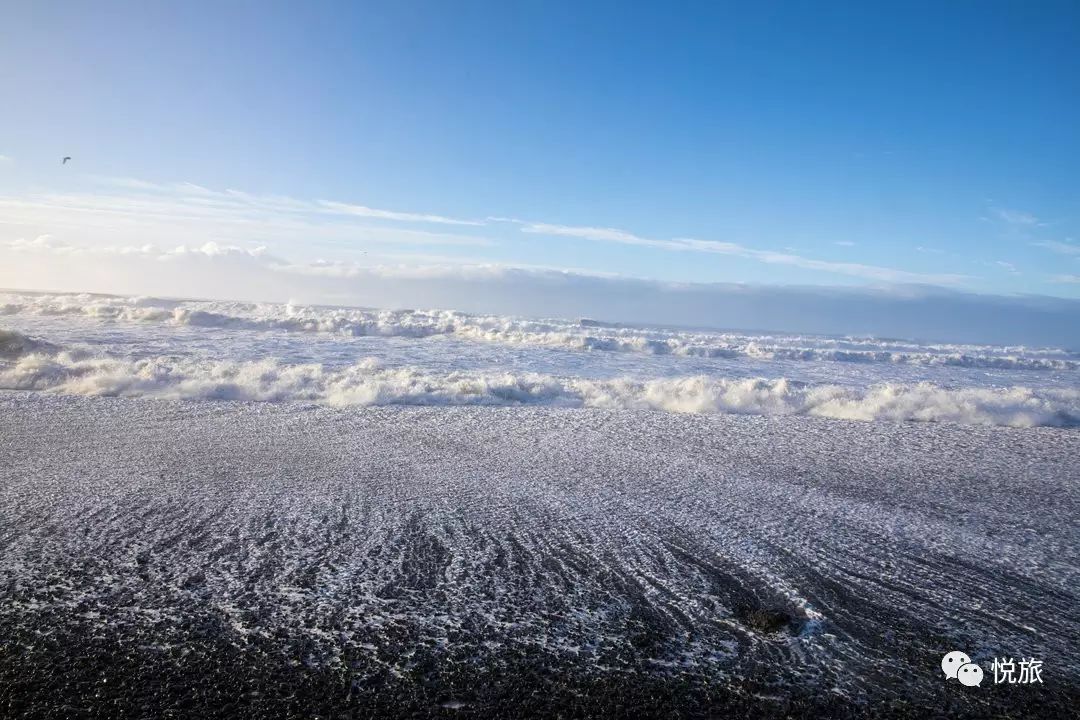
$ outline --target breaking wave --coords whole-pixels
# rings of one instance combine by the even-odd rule
[[[34,339],[17,332],[0,329],[0,360],[15,360],[31,353],[56,352],[59,348],[46,342]]]
[[[380,405],[435,405],[540,406],[639,409],[686,413],[732,413],[766,415],[803,415],[863,421],[919,421],[1024,427],[1080,425],[1080,389],[1032,389],[1027,387],[950,389],[930,384],[882,384],[864,388],[806,384],[784,379],[728,379],[699,376],[652,379],[623,378],[594,380],[529,373],[465,372],[432,373],[415,368],[388,368],[371,359],[341,369],[315,364],[286,365],[273,361],[216,361],[155,357],[136,360],[85,356],[39,349],[0,363],[0,389],[32,390],[75,395],[284,402],[305,401],[341,407]]]
[[[999,369],[1080,371],[1080,359],[1073,353],[1051,348],[1002,347],[958,344],[921,344],[866,338],[847,338],[654,330],[600,323],[595,321],[535,320],[434,310],[400,310],[394,311],[233,302],[185,302],[148,298],[103,297],[84,295],[12,295],[0,297],[0,314],[74,315],[103,320],[262,331],[332,334],[349,337],[366,336],[420,338],[442,335],[480,342],[545,347],[577,351],[616,352],[715,358],[744,358],[760,360],[820,361]]]

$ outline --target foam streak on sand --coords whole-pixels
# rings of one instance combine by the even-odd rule
[[[405,405],[475,405],[498,406],[531,405],[655,410],[684,413],[729,413],[771,415],[803,415],[865,421],[918,421],[1017,426],[1073,426],[1080,423],[1080,389],[985,388],[946,389],[927,383],[909,385],[883,384],[865,388],[802,384],[783,379],[729,379],[701,376],[649,379],[619,378],[603,380],[564,378],[534,373],[457,372],[434,373],[412,368],[384,368],[371,359],[343,368],[327,368],[318,364],[285,365],[274,361],[211,361],[193,358],[155,357],[135,360],[92,356],[53,349],[14,333],[0,334],[0,348],[10,359],[0,363],[0,389],[33,390],[76,395],[285,402],[304,401],[336,406]]]

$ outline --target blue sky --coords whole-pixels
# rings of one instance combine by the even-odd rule
[[[49,236],[39,247],[256,246],[294,262],[427,265],[494,264],[674,281],[798,285],[928,284],[981,293],[1080,296],[1080,6],[1075,3],[654,3],[67,3],[11,3],[0,26],[0,243]]]

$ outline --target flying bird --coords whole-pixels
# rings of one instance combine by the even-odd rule
[[[64,165],[73,158],[69,157],[71,156],[64,156],[62,160],[62,165]]]

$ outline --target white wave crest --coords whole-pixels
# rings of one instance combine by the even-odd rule
[[[0,388],[82,395],[253,401],[306,401],[342,407],[376,405],[478,405],[501,406],[534,405],[655,410],[686,413],[734,413],[768,415],[805,415],[863,421],[920,421],[1024,427],[1080,425],[1080,390],[1062,389],[1035,390],[1027,387],[949,389],[926,383],[911,385],[885,384],[864,388],[803,384],[783,379],[727,379],[698,376],[676,378],[591,380],[527,373],[461,372],[433,373],[414,368],[385,368],[370,359],[342,369],[313,364],[286,365],[273,361],[235,362],[157,357],[135,360],[81,356],[65,351],[27,353],[0,365]]]
[[[374,310],[258,303],[170,301],[152,298],[108,297],[85,295],[34,295],[12,294],[0,297],[0,314],[71,315],[100,320],[265,331],[324,333],[356,337],[364,336],[422,338],[443,334],[472,341],[584,351],[616,352],[720,358],[745,358],[768,361],[822,361],[1026,370],[1080,371],[1080,362],[1075,355],[1058,349],[944,344],[925,345],[868,338],[846,338],[658,330],[602,324],[595,321],[531,320],[510,317],[474,315],[438,310]]]

